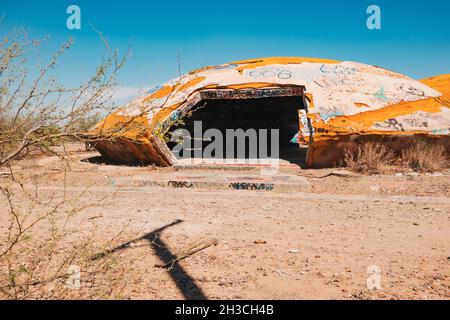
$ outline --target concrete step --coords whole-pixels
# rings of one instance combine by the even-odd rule
[[[112,181],[114,186],[127,188],[128,187],[154,187],[199,189],[218,190],[240,190],[274,192],[305,192],[311,190],[311,184],[306,178],[295,175],[290,175],[280,174],[268,176],[244,174],[213,174],[209,173],[189,174],[185,174],[181,173],[171,174],[140,176],[117,178]]]
[[[218,170],[235,172],[242,171],[251,172],[255,174],[264,174],[274,169],[270,164],[264,163],[254,163],[256,162],[245,163],[245,160],[241,161],[230,160],[230,161],[219,162],[212,159],[207,159],[197,160],[187,159],[185,160],[179,160],[172,166],[176,169],[186,171],[198,170],[202,171],[207,170]],[[284,160],[280,160],[277,164],[276,169],[280,174],[297,174],[301,169],[301,165]]]

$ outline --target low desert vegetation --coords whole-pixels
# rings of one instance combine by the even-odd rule
[[[90,77],[84,83],[74,87],[66,87],[58,82],[57,69],[59,60],[73,45],[72,38],[62,44],[57,52],[51,57],[47,63],[43,63],[36,55],[46,43],[47,39],[41,40],[30,40],[26,31],[20,28],[6,34],[0,44],[0,166],[5,165],[11,160],[27,152],[31,147],[44,149],[53,144],[82,139],[93,119],[100,114],[106,115],[116,108],[111,101],[112,93],[117,84],[116,77],[124,65],[128,54],[122,55],[116,50],[112,50],[104,39],[105,53],[101,61]]]
[[[6,200],[10,216],[10,221],[7,232],[2,238],[0,249],[0,299],[10,299],[14,300],[31,299],[112,298],[116,297],[120,298],[126,282],[124,276],[125,272],[116,255],[105,255],[102,260],[93,260],[94,255],[109,249],[113,245],[112,240],[99,242],[95,237],[96,229],[93,225],[90,231],[78,232],[68,227],[69,223],[89,207],[98,207],[100,203],[93,203],[80,205],[84,193],[69,197],[54,195],[49,197],[47,192],[41,191],[37,185],[28,187],[11,184],[0,187],[1,203]]]
[[[431,144],[424,141],[418,140],[410,147],[402,152],[401,158],[404,165],[414,171],[419,172],[433,172],[442,170],[448,168],[448,159],[447,159],[445,147],[442,145]]]
[[[3,36],[0,42],[0,210],[2,221],[0,237],[0,299],[40,299],[121,297],[125,279],[116,258],[111,256],[95,260],[89,258],[99,251],[108,250],[110,244],[95,241],[95,229],[90,233],[82,233],[66,227],[86,209],[80,200],[84,193],[69,194],[65,192],[65,181],[61,181],[62,192],[51,194],[42,190],[33,177],[26,177],[18,171],[15,161],[28,156],[35,151],[51,152],[64,160],[66,170],[70,170],[70,154],[65,151],[64,143],[83,139],[83,134],[99,119],[99,115],[107,115],[116,108],[111,101],[112,92],[117,84],[116,77],[124,65],[128,52],[122,55],[116,50],[112,50],[104,38],[99,34],[105,45],[105,52],[97,67],[84,83],[70,89],[58,83],[56,69],[58,59],[72,47],[72,39],[62,45],[46,64],[42,62],[39,53],[46,40],[29,40],[26,30],[18,28]],[[82,275],[80,287],[71,291],[70,281],[77,269]],[[102,201],[96,201],[92,206],[102,207]],[[51,148],[59,144],[62,148]],[[113,239],[119,238],[111,234]]]
[[[372,174],[376,174],[386,170],[388,167],[392,166],[395,160],[395,154],[385,146],[379,143],[372,142],[368,142],[363,144],[358,147],[356,151],[346,151],[344,160],[347,167],[354,171],[363,173]]]
[[[376,174],[394,172],[405,172],[409,171],[420,172],[426,172],[430,173],[447,169],[449,164],[445,147],[441,145],[431,143],[423,140],[417,139],[407,148],[398,154],[381,143],[371,142],[362,143],[356,150],[346,150],[345,155],[345,163],[347,167],[353,171],[368,174]]]

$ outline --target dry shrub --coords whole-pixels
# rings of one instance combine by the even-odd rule
[[[19,182],[5,184],[0,187],[0,213],[3,219],[0,228],[7,232],[0,234],[0,300],[9,299],[17,300],[32,299],[86,299],[123,298],[129,277],[127,273],[128,263],[118,255],[108,254],[101,259],[92,259],[99,252],[107,252],[112,247],[116,246],[117,239],[120,239],[122,232],[116,232],[108,240],[98,236],[96,224],[85,225],[86,232],[77,230],[78,219],[85,209],[102,207],[110,197],[86,201],[84,192],[68,198],[63,194],[49,196],[45,191],[41,191],[37,185],[26,187]],[[80,286],[75,288],[68,286],[72,277],[71,267],[80,268]]]
[[[379,173],[384,171],[393,164],[395,159],[395,155],[393,151],[388,149],[385,145],[378,143],[370,142],[359,145],[357,149],[358,150],[354,151],[347,150],[345,153],[345,162],[347,167],[354,171],[359,172],[371,174]]]
[[[61,299],[121,299],[124,295],[127,282],[127,276],[126,264],[121,261],[118,256],[110,254],[102,260],[92,260],[91,257],[109,247],[97,244],[93,235],[85,235],[82,239],[67,241],[67,233],[57,238],[33,236],[18,244],[16,248],[0,259],[0,300]],[[70,279],[75,277],[72,267],[79,269],[79,287],[69,287],[77,282]]]
[[[402,152],[402,163],[413,170],[417,172],[433,172],[437,171],[442,170],[448,167],[448,162],[446,156],[446,151],[445,146],[428,143],[420,140],[415,142],[407,149]]]
[[[102,244],[97,241],[95,230],[90,235],[73,228],[75,217],[89,207],[101,207],[106,199],[96,200],[87,205],[84,196],[88,191],[87,187],[83,192],[74,194],[68,193],[65,177],[59,193],[53,193],[42,190],[35,180],[38,175],[30,171],[30,177],[25,177],[12,164],[18,159],[37,150],[54,154],[65,160],[65,169],[70,170],[70,155],[64,147],[59,149],[49,147],[76,140],[92,142],[103,137],[86,138],[85,132],[99,119],[94,116],[110,114],[115,108],[112,98],[113,92],[117,85],[117,75],[124,65],[129,51],[122,55],[118,50],[112,50],[104,37],[98,33],[105,46],[105,51],[99,63],[90,76],[77,86],[67,87],[58,82],[59,76],[56,67],[60,58],[73,44],[72,38],[62,44],[46,63],[42,63],[40,51],[46,40],[30,40],[25,28],[14,28],[8,35],[0,27],[0,170],[2,174],[0,184],[0,299],[55,299],[121,297],[129,277],[125,272],[126,262],[117,255],[109,255],[100,260],[89,259],[94,253],[108,249],[109,243]],[[67,288],[67,280],[72,280],[69,268],[73,266],[78,267],[82,276],[79,288]],[[108,133],[106,138],[113,139],[115,135],[129,128],[122,125]],[[118,237],[113,236],[111,243]]]

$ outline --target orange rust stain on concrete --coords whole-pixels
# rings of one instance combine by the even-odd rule
[[[442,93],[441,97],[415,101],[411,102],[404,102],[379,109],[360,113],[353,115],[347,115],[339,116],[326,122],[321,119],[315,114],[311,114],[310,117],[313,121],[313,125],[317,130],[315,137],[316,141],[332,139],[336,139],[340,136],[355,133],[363,134],[394,135],[429,134],[425,131],[403,131],[405,132],[373,130],[371,127],[375,124],[390,119],[420,111],[431,113],[435,113],[440,112],[442,108],[450,108],[450,73],[421,80],[422,83]],[[355,103],[360,108],[368,105],[360,103]]]
[[[180,86],[175,90],[177,91],[181,91],[186,90],[186,89],[196,85],[197,84],[201,82],[207,78],[203,77],[197,77]]]
[[[421,82],[430,87],[438,91],[442,94],[442,97],[436,98],[437,101],[450,108],[450,74],[445,74],[441,75],[421,80]]]
[[[445,97],[450,97],[450,74],[445,74],[437,76],[436,76],[420,80],[422,83],[442,93]]]
[[[148,120],[146,115],[132,116],[120,115],[116,114],[112,114],[108,116],[98,124],[97,123],[96,127],[88,133],[92,135],[97,135],[105,137],[105,139],[118,137],[126,139],[135,140],[140,140],[144,138],[148,138]]]
[[[154,115],[151,120],[152,122],[152,127],[154,127],[158,124],[162,123],[170,114],[171,113],[177,109],[182,103],[178,103],[164,108]]]
[[[196,74],[201,72],[210,70],[216,68],[216,66],[207,66],[193,70],[190,71],[189,74]]]
[[[153,93],[149,96],[144,99],[143,101],[145,102],[149,102],[154,99],[159,99],[167,96],[173,92],[175,90],[176,86],[164,86],[164,87]]]
[[[166,159],[162,158],[160,152],[152,140],[151,133],[151,128],[146,114],[140,115],[135,117],[112,114],[99,123],[89,134],[93,136],[98,136],[104,138],[97,143],[96,147],[101,154],[111,159],[121,159],[125,162],[130,163],[148,163],[153,162],[165,165],[169,164]]]
[[[317,58],[301,57],[269,57],[271,58],[251,59],[232,62],[234,64],[242,64],[242,66],[239,66],[235,69],[241,73],[244,70],[253,69],[264,66],[274,64],[300,64],[304,62],[316,63],[320,63],[331,64],[338,63],[341,61],[334,60]]]
[[[309,109],[315,108],[314,107],[314,99],[313,94],[309,93],[305,93],[305,96],[309,102]]]
[[[314,126],[319,132],[328,131],[333,131],[341,133],[345,133],[346,130],[350,133],[358,132],[363,133],[386,134],[377,130],[370,129],[376,123],[385,121],[389,119],[404,115],[411,114],[417,111],[422,111],[430,113],[437,113],[444,106],[433,98],[429,99],[411,102],[404,102],[397,104],[388,106],[384,108],[369,111],[347,116],[344,115],[331,119],[327,123],[314,114],[310,116],[314,122]],[[410,131],[406,133],[411,133]],[[398,132],[393,133],[398,134]]]

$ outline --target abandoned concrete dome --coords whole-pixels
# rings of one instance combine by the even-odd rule
[[[377,67],[356,62],[296,57],[274,57],[245,60],[196,70],[168,82],[148,92],[104,119],[89,133],[95,147],[105,159],[115,162],[129,164],[153,164],[170,167],[177,161],[164,134],[176,127],[184,127],[192,131],[193,121],[202,121],[204,131],[209,128],[230,129],[267,128],[280,130],[280,145],[284,147],[288,143],[297,148],[307,148],[305,161],[309,167],[328,167],[342,164],[345,149],[353,148],[364,141],[377,141],[387,144],[396,150],[404,148],[418,136],[443,145],[450,151],[450,74],[417,81],[406,76]]]

